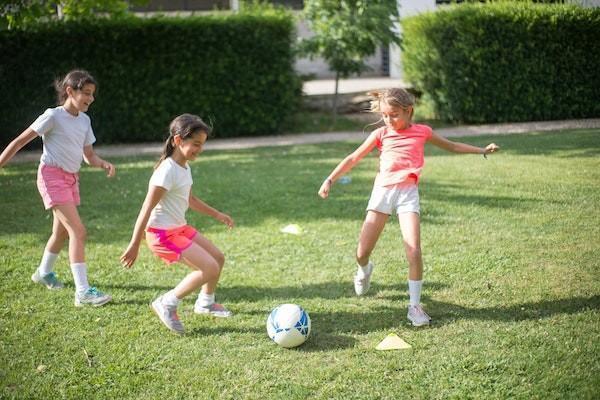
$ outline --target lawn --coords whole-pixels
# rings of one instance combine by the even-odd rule
[[[406,321],[407,271],[397,222],[391,218],[372,258],[376,265],[371,290],[365,298],[355,298],[352,286],[355,245],[378,161],[370,156],[351,173],[351,184],[334,186],[328,201],[315,195],[324,177],[358,143],[345,143],[207,152],[192,164],[196,195],[235,218],[237,226],[233,231],[203,216],[188,212],[188,220],[227,253],[227,262],[216,297],[236,314],[226,321],[194,315],[192,296],[185,299],[179,313],[188,333],[181,338],[168,332],[147,306],[153,298],[174,286],[187,272],[181,264],[166,268],[144,248],[133,270],[123,270],[117,259],[127,244],[156,159],[136,157],[117,159],[118,177],[108,181],[99,170],[81,169],[82,204],[80,211],[88,229],[87,251],[91,283],[114,296],[114,301],[103,307],[78,309],[73,306],[73,286],[64,250],[56,268],[69,287],[53,293],[29,281],[50,231],[51,219],[43,210],[35,186],[35,164],[13,164],[0,171],[0,264],[3,276],[0,282],[0,398],[215,399],[326,399],[481,398],[598,399],[600,375],[600,130],[581,130],[461,139],[480,146],[495,141],[503,150],[486,161],[481,156],[449,154],[427,147],[425,171],[421,182],[422,240],[425,266],[424,305],[434,320],[430,327],[414,328]],[[303,305],[312,319],[312,335],[303,346],[290,350],[279,348],[266,336],[265,321],[272,307],[289,302]],[[374,347],[392,331],[413,346],[410,350],[380,352]],[[304,230],[299,236],[280,233],[282,227],[294,223]]]

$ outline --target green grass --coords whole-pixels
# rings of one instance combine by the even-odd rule
[[[427,148],[426,166],[421,184],[422,242],[425,265],[424,305],[435,321],[430,328],[414,328],[406,323],[406,266],[397,223],[391,219],[373,256],[376,267],[370,294],[360,299],[353,296],[354,251],[377,161],[370,156],[352,172],[352,184],[335,186],[328,201],[315,195],[324,176],[358,143],[344,143],[204,153],[193,165],[196,194],[234,217],[238,226],[232,231],[205,217],[189,213],[189,221],[226,252],[227,260],[217,298],[236,313],[230,320],[205,319],[192,313],[193,298],[183,301],[180,315],[189,333],[181,338],[169,333],[151,312],[147,303],[173,286],[187,273],[184,266],[165,267],[144,248],[133,271],[122,270],[117,260],[127,243],[155,161],[147,158],[116,159],[118,178],[107,181],[101,172],[84,168],[81,175],[83,204],[80,211],[88,229],[87,250],[91,283],[114,296],[114,301],[101,308],[76,309],[72,304],[72,280],[64,251],[56,268],[70,287],[60,292],[50,292],[29,282],[52,225],[35,189],[35,164],[12,165],[0,171],[0,189],[3,212],[0,225],[0,331],[0,398],[239,399],[325,399],[482,398],[597,399],[600,381],[600,133],[597,129],[462,139],[480,146],[494,140],[504,151],[485,160],[475,155],[458,156]],[[313,332],[307,343],[293,350],[280,349],[266,337],[265,321],[272,307],[287,302],[300,303],[311,315]],[[379,352],[374,347],[391,331],[412,345],[412,350]],[[302,236],[284,235],[278,230],[293,222],[305,229]]]

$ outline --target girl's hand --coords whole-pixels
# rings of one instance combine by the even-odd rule
[[[326,199],[328,196],[332,183],[331,179],[327,178],[322,184],[318,192],[318,195],[324,199]]]
[[[109,162],[105,161],[103,161],[101,165],[101,168],[105,170],[109,178],[114,176],[116,172],[116,170],[113,164]]]
[[[484,154],[488,154],[496,152],[500,150],[500,147],[495,144],[496,143],[492,143],[488,145],[487,145],[484,150]]]
[[[228,215],[224,213],[219,213],[216,219],[221,222],[228,226],[230,229],[234,227],[234,222],[232,218]]]
[[[124,267],[128,269],[132,267],[136,260],[139,252],[139,246],[134,245],[130,244],[124,253],[121,255],[120,260]]]

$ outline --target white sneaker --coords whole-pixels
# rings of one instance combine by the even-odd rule
[[[208,307],[201,306],[199,302],[195,302],[194,311],[196,314],[207,315],[211,315],[215,317],[223,318],[227,318],[232,316],[232,312],[227,309],[222,305],[218,303],[214,303]]]
[[[359,274],[358,269],[354,279],[354,287],[356,295],[359,296],[366,294],[370,287],[370,281],[374,266],[370,261],[367,266],[367,272],[362,276],[364,274]]]
[[[80,307],[87,305],[97,306],[101,306],[112,300],[111,296],[102,292],[98,290],[94,287],[89,287],[83,294],[75,293],[75,297],[74,302],[75,306]]]
[[[413,306],[409,305],[408,309],[407,318],[411,321],[413,326],[417,326],[430,325],[431,319],[427,313],[423,309],[421,305]]]
[[[47,289],[54,290],[59,290],[64,288],[63,283],[58,280],[56,275],[53,271],[44,276],[40,276],[39,270],[36,270],[34,274],[31,276],[31,280],[36,283],[44,285]]]
[[[156,314],[164,325],[170,330],[178,334],[182,335],[185,331],[182,323],[181,323],[177,314],[177,307],[171,307],[163,304],[162,300],[163,296],[161,296],[156,299],[150,305],[152,309]]]

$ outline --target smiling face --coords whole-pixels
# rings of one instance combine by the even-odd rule
[[[88,83],[83,85],[82,89],[75,89],[71,87],[67,87],[66,90],[68,96],[67,100],[64,105],[69,111],[86,112],[95,99],[94,95],[96,87],[94,84]]]
[[[196,159],[199,154],[203,152],[203,147],[206,141],[208,136],[206,132],[201,131],[197,131],[189,135],[187,138],[183,139],[178,135],[174,137],[174,142],[179,152],[185,161],[192,161]]]
[[[398,107],[394,107],[382,101],[380,105],[380,110],[382,118],[384,122],[387,127],[396,130],[401,130],[405,129],[409,127],[412,115],[412,106],[408,106],[407,108]]]

